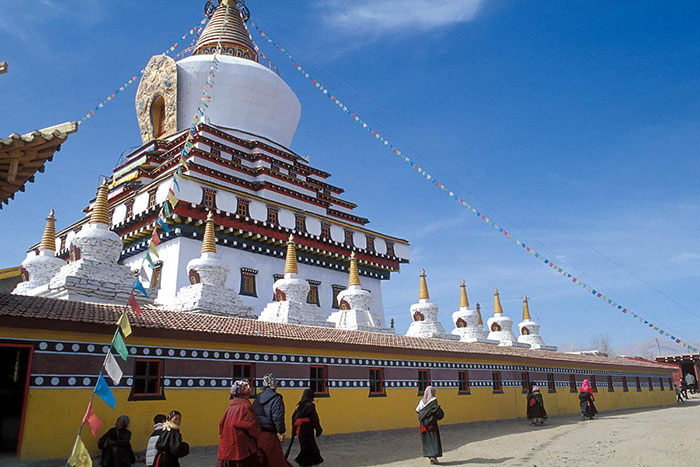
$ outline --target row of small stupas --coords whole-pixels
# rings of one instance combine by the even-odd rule
[[[217,256],[214,213],[210,211],[206,219],[200,257],[189,261],[186,270],[192,284],[180,288],[174,298],[154,302],[161,309],[216,314],[223,314],[272,322],[335,327],[339,329],[382,332],[395,332],[376,321],[370,311],[371,293],[362,289],[355,254],[350,255],[348,287],[337,295],[339,311],[326,315],[317,307],[306,302],[310,287],[307,280],[299,277],[296,246],[292,235],[288,240],[285,258],[284,276],[274,282],[273,288],[274,298],[257,317],[252,307],[243,305],[238,294],[225,284],[229,270],[225,262]],[[14,289],[13,294],[43,296],[68,300],[122,304],[126,302],[134,286],[135,274],[128,266],[118,264],[123,243],[118,235],[109,229],[107,186],[103,183],[98,189],[96,200],[89,220],[72,240],[81,252],[79,258],[67,262],[56,256],[55,220],[53,210],[49,215],[37,255],[32,250],[22,264],[22,282]],[[449,339],[555,351],[555,347],[545,345],[539,334],[539,324],[531,319],[526,296],[523,303],[523,320],[518,326],[520,335],[516,338],[512,331],[512,320],[503,314],[498,291],[495,291],[494,316],[488,319],[488,331],[484,329],[479,303],[474,310],[470,307],[464,281],[460,289],[460,309],[452,314],[455,329],[448,335],[437,318],[438,306],[430,301],[425,271],[421,269],[418,302],[410,307],[410,312],[413,320],[406,334],[417,337]],[[149,304],[154,300],[145,295],[139,299]]]

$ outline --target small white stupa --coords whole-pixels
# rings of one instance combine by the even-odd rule
[[[406,334],[407,336],[420,337],[451,339],[458,340],[459,336],[446,333],[441,323],[437,320],[438,306],[429,301],[429,295],[427,285],[425,270],[421,268],[419,288],[419,298],[418,303],[411,305],[410,310],[412,321]]]
[[[531,319],[529,309],[528,298],[526,295],[523,299],[523,321],[518,324],[520,335],[518,338],[518,342],[526,344],[529,344],[532,349],[556,351],[557,347],[556,346],[546,345],[539,334],[540,325],[535,321]]]
[[[329,317],[328,321],[334,323],[336,328],[340,329],[390,333],[394,331],[381,325],[383,324],[376,321],[370,311],[371,293],[361,288],[357,259],[353,251],[350,258],[349,279],[347,288],[338,293],[337,299],[340,310],[334,320]]]
[[[215,237],[215,226],[211,210],[207,216],[201,251],[201,256],[188,262],[187,269],[191,284],[180,289],[174,299],[160,306],[169,310],[199,312],[214,314],[221,314],[249,318],[256,318],[252,307],[244,306],[240,297],[234,290],[225,286],[229,270],[226,264],[217,257]]]
[[[117,304],[125,304],[133,290],[136,278],[128,266],[117,264],[123,248],[120,236],[109,229],[110,219],[108,213],[108,189],[105,180],[99,187],[89,220],[73,239],[71,245],[79,258],[61,267],[45,287],[36,295],[65,300]],[[152,294],[147,290],[149,297],[138,298],[141,303],[152,303]]]
[[[52,209],[46,219],[46,224],[37,254],[33,251],[29,252],[26,258],[21,264],[21,273],[23,282],[19,283],[12,292],[12,294],[23,295],[38,295],[41,290],[46,290],[49,280],[67,263],[56,256],[56,252],[55,241],[56,243],[54,210]]]
[[[498,289],[495,289],[494,296],[494,316],[488,319],[487,324],[490,331],[488,335],[488,339],[493,340],[497,340],[501,346],[524,347],[530,347],[526,344],[519,343],[512,331],[512,320],[508,317],[503,315],[503,311],[500,300]]]
[[[466,290],[465,280],[462,280],[460,287],[460,309],[452,314],[452,319],[455,326],[451,333],[459,337],[462,342],[475,342],[495,344],[499,344],[498,341],[487,339],[482,326],[480,312],[470,308]]]
[[[307,281],[298,277],[298,269],[296,251],[293,234],[289,236],[285,264],[284,277],[274,282],[273,287],[275,301],[268,304],[259,316],[259,320],[264,321],[332,327],[333,323],[326,321],[326,316],[322,316],[317,307],[308,304],[307,299],[310,287]]]

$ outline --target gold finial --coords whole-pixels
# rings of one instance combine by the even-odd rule
[[[467,297],[465,281],[463,280],[461,281],[460,290],[460,308],[465,307],[469,307],[468,297]]]
[[[523,298],[523,320],[529,320],[531,319],[529,309],[528,298],[526,294]]]
[[[483,321],[480,310],[480,305],[477,301],[476,306],[476,310],[478,314],[478,325],[481,326],[484,324]]]
[[[55,251],[55,223],[54,210],[52,209],[46,219],[46,224],[45,229],[43,233],[40,245],[40,249],[44,249],[48,250]]]
[[[350,260],[349,279],[348,286],[361,286],[359,275],[357,263],[357,259],[354,251],[350,255]]]
[[[208,214],[205,224],[205,231],[201,251],[202,254],[207,253],[216,253],[216,248],[214,228],[213,213],[211,210]]]
[[[499,314],[499,315],[503,313],[503,311],[500,300],[498,289],[495,289],[494,296],[494,315]]]
[[[419,300],[422,299],[429,299],[429,294],[427,286],[425,270],[421,269],[420,275],[419,296]]]
[[[290,234],[287,244],[287,249],[285,263],[285,267],[284,274],[292,273],[297,274],[298,270],[296,252],[296,247],[294,241],[294,236]]]
[[[108,193],[108,189],[106,179],[104,179],[98,188],[95,203],[93,207],[89,223],[93,224],[96,223],[101,223],[109,226],[110,221],[108,211],[108,201],[107,197]]]

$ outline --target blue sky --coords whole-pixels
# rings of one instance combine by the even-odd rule
[[[336,95],[415,160],[498,223],[625,306],[691,341],[700,340],[700,246],[700,193],[697,142],[700,135],[700,33],[696,26],[700,5],[693,2],[533,2],[422,0],[291,2],[249,0],[253,19],[291,52]],[[346,189],[347,199],[360,204],[356,212],[373,220],[369,227],[411,240],[413,261],[383,287],[386,312],[402,333],[410,322],[408,308],[417,298],[419,268],[426,268],[432,300],[439,304],[442,323],[451,330],[450,314],[458,307],[458,281],[466,279],[471,302],[481,302],[486,316],[491,314],[494,287],[499,287],[506,314],[519,321],[524,293],[548,343],[588,347],[594,334],[608,333],[615,347],[656,336],[641,325],[574,286],[501,237],[400,162],[318,93],[283,57],[254,36],[302,101],[302,117],[292,148],[332,175],[331,182]],[[203,2],[38,0],[32,3],[0,0],[0,60],[9,61],[9,73],[0,76],[0,134],[19,133],[79,118],[201,19]],[[135,85],[82,126],[33,184],[0,212],[0,268],[19,264],[26,247],[39,239],[47,212],[54,207],[60,228],[77,219],[94,192],[100,174],[109,174],[122,152],[140,144],[134,110]]]

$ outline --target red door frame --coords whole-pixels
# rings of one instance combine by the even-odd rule
[[[19,458],[23,439],[23,434],[25,421],[29,387],[31,374],[34,346],[29,344],[0,343],[0,347],[21,348],[29,349],[29,355],[25,380],[25,389],[23,399],[18,439],[17,444],[16,457]]]

